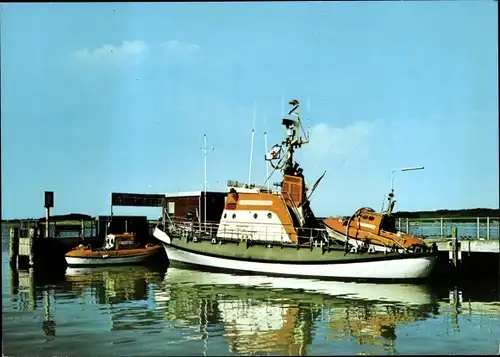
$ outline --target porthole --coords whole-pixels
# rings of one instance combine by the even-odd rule
[[[227,214],[225,213],[224,212],[223,218],[227,218]]]
[[[232,217],[234,220],[236,218],[236,214],[233,214]]]
[[[364,219],[368,219],[368,216],[367,215],[363,215],[362,218]]]
[[[253,217],[255,218],[253,219],[257,219],[258,215],[257,213],[254,213]]]
[[[270,220],[272,217],[272,213],[268,213],[267,216]]]
[[[370,221],[373,221],[374,219],[373,215],[372,217],[371,215],[369,218]]]

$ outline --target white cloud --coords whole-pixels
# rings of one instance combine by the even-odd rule
[[[317,161],[337,157],[343,157],[348,158],[354,155],[365,154],[376,139],[381,125],[381,119],[369,121],[360,121],[342,128],[339,128],[323,123],[318,124],[311,128],[310,133],[310,143],[303,148],[303,159]]]
[[[188,64],[197,58],[201,49],[199,45],[173,40],[172,40],[153,46],[148,45],[145,41],[137,40],[125,41],[117,45],[111,44],[105,44],[97,48],[90,49],[86,48],[75,51],[72,55],[72,59],[80,64],[111,65],[136,65],[141,63],[152,54],[157,55],[164,54],[160,58],[166,59],[167,63],[177,63]]]
[[[182,42],[175,40],[170,40],[160,45],[167,53],[168,54],[184,54],[195,53],[201,50],[200,46],[193,44]]]
[[[119,45],[104,44],[103,46],[93,49],[82,49],[75,52],[74,56],[76,60],[82,63],[92,63],[96,62],[108,64],[133,64],[144,59],[150,53],[150,46],[144,41],[135,40],[133,41],[124,41]]]
[[[199,45],[183,42],[175,40],[171,40],[160,44],[160,48],[161,48],[168,61],[185,62],[189,62],[193,60],[198,56],[201,49]]]

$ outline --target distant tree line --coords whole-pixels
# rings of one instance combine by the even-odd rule
[[[453,210],[443,209],[431,211],[402,211],[394,212],[393,215],[396,218],[412,218],[416,219],[421,218],[454,218],[489,217],[500,217],[500,209],[476,208],[471,209],[467,209]],[[51,216],[51,221],[91,220],[92,216],[86,214],[74,213],[62,215],[55,215]],[[45,221],[45,217],[39,218],[30,218],[20,219],[2,220],[3,223],[14,223],[29,219],[32,220]],[[318,217],[319,220],[325,217]]]
[[[455,218],[486,217],[500,217],[500,209],[476,208],[472,209],[467,209],[453,210],[443,209],[432,211],[413,211],[415,212],[402,211],[394,212],[393,216],[397,218]]]
[[[485,217],[500,217],[500,209],[478,208],[473,209],[467,209],[453,210],[443,209],[431,211],[402,211],[394,212],[393,215],[396,218],[425,219],[440,218],[462,218]],[[327,217],[317,217],[318,220],[321,220]],[[350,216],[344,216],[347,218]]]
[[[74,213],[69,213],[71,214],[59,215],[51,215],[50,218],[53,222],[56,221],[61,221],[82,220],[88,220],[92,219],[92,216],[86,214]],[[40,217],[42,218],[30,218],[18,219],[2,220],[3,223],[16,223],[22,221],[28,220],[32,220],[45,221],[45,217]]]

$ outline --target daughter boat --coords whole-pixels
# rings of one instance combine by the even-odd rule
[[[68,252],[65,256],[66,261],[69,266],[109,265],[142,263],[152,258],[158,254],[163,252],[163,248],[159,245],[147,244],[143,246],[139,243],[135,241],[135,233],[125,233],[121,234],[109,234],[106,238],[103,248],[92,249],[88,246],[81,245]]]
[[[330,217],[322,221],[327,230],[330,237],[341,242],[348,243],[357,249],[367,248],[383,252],[391,252],[395,251],[401,253],[408,251],[415,252],[428,250],[428,246],[423,239],[397,230],[394,217],[392,213],[395,203],[393,189],[388,196],[389,205],[387,211],[378,213],[371,208],[364,207],[359,209],[349,218],[343,217]],[[437,249],[434,242],[433,250]]]
[[[351,240],[341,242],[329,233],[326,228],[319,224],[311,208],[302,168],[293,160],[294,152],[309,141],[300,137],[301,123],[299,113],[299,102],[293,99],[289,104],[293,107],[288,114],[291,118],[285,118],[282,122],[287,131],[286,139],[266,154],[266,159],[274,169],[282,171],[283,177],[278,190],[273,192],[263,187],[228,182],[226,204],[219,223],[204,224],[190,220],[181,221],[164,215],[163,223],[156,226],[153,234],[163,245],[170,261],[228,271],[235,270],[275,275],[343,279],[380,279],[401,280],[425,278],[429,276],[436,262],[436,253],[431,251],[425,246],[421,250],[377,251],[372,244],[358,246]],[[311,194],[320,182],[321,176],[312,187]]]

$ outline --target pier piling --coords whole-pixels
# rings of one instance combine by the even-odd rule
[[[27,276],[25,276],[26,281],[25,282],[26,285],[28,285],[28,290],[29,302],[28,306],[31,311],[35,311],[37,307],[36,296],[36,291],[34,275],[34,269],[29,267],[28,271]]]
[[[46,212],[45,229],[45,236],[46,238],[50,237],[50,228],[49,224],[50,212],[50,208],[48,207],[46,207]]]
[[[476,237],[479,238],[480,236],[480,217],[477,217],[476,220]]]
[[[11,297],[13,298],[18,294],[19,288],[19,272],[17,267],[16,266],[12,266],[10,270],[11,276],[11,283],[10,287],[11,287],[10,291],[11,293]]]
[[[10,230],[10,252],[9,261],[11,266],[13,267],[17,267],[17,263],[19,254],[19,228],[15,227],[11,227]]]
[[[462,260],[461,251],[460,247],[461,243],[458,239],[457,228],[453,226],[452,231],[452,238],[451,242],[449,242],[451,248],[449,252],[449,258],[453,265],[456,270],[458,267],[459,262]]]
[[[29,228],[29,266],[34,266],[35,260],[35,249],[34,251],[36,235],[37,232],[35,228]]]

